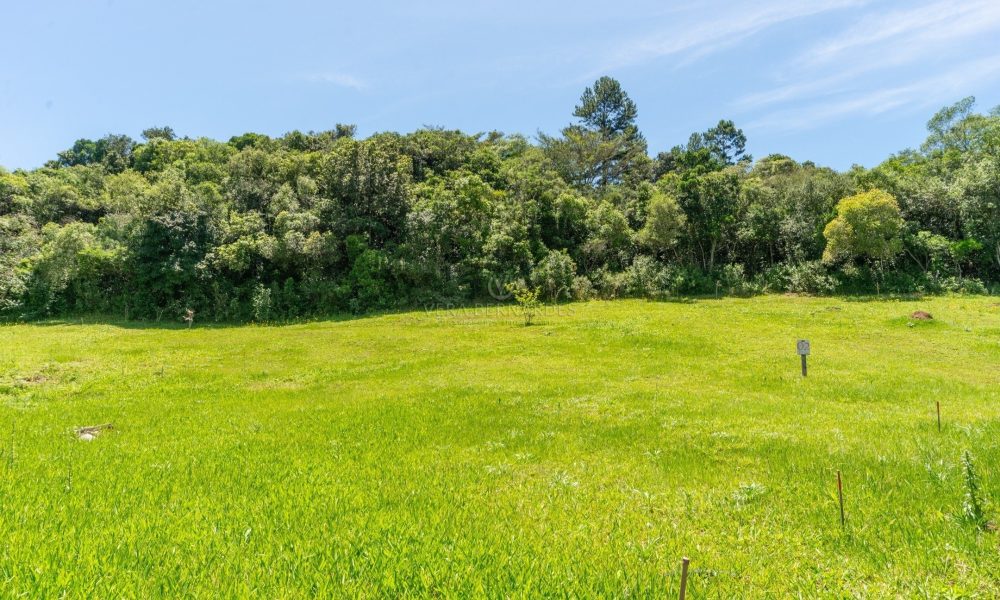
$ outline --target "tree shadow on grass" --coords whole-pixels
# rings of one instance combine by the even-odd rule
[[[517,306],[512,302],[488,301],[478,301],[450,302],[403,306],[398,308],[374,310],[361,313],[339,312],[300,318],[284,319],[266,322],[242,321],[195,321],[190,329],[223,329],[252,326],[261,327],[281,327],[310,324],[352,322],[418,312],[428,314],[474,309],[503,309]],[[127,319],[122,315],[82,314],[33,319],[18,317],[0,317],[0,326],[27,325],[46,327],[73,325],[102,325],[135,330],[185,330],[190,327],[180,319],[163,321]],[[814,295],[780,294],[781,296],[833,300],[851,303],[881,303],[915,301],[944,296],[933,294],[880,294],[852,294]],[[652,298],[617,298],[603,301],[612,302],[619,300],[645,300],[650,303],[692,305],[698,303],[734,299],[750,299],[778,294],[736,295],[706,295],[667,296]],[[561,302],[557,305],[574,305],[578,302]],[[992,297],[970,295],[965,298]]]
[[[353,313],[334,313],[327,315],[261,322],[249,321],[196,321],[189,327],[186,322],[127,319],[120,315],[107,315],[93,314],[73,316],[49,317],[37,319],[5,318],[0,320],[0,326],[29,325],[39,327],[53,327],[73,325],[80,326],[93,326],[97,325],[117,327],[122,329],[141,330],[149,329],[182,331],[187,330],[224,329],[253,326],[260,327],[276,327],[320,323],[354,321],[412,312],[420,307],[403,309],[376,311],[357,314]]]
[[[53,327],[73,325],[80,326],[108,326],[134,330],[172,330],[181,331],[189,329],[225,329],[241,327],[281,327],[310,324],[350,322],[414,313],[433,313],[467,309],[500,308],[516,306],[513,302],[497,302],[486,304],[482,302],[469,301],[464,303],[453,302],[428,305],[413,305],[390,309],[371,310],[359,313],[343,312],[334,312],[306,317],[282,319],[263,322],[248,320],[195,320],[191,326],[179,318],[175,320],[127,319],[122,315],[95,314],[81,314],[35,318],[13,317],[0,317],[0,326],[28,325],[40,327]]]

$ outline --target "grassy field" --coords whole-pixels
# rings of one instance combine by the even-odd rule
[[[144,327],[128,324],[55,324],[0,326],[0,597],[295,597],[302,596],[677,597],[681,556],[692,558],[689,597],[884,596],[997,597],[1000,593],[1000,535],[964,520],[962,451],[972,452],[990,518],[1000,520],[1000,306],[995,298],[937,298],[913,302],[765,297],[673,303],[597,302],[548,308],[533,327],[523,327],[508,307],[411,313],[276,327]],[[800,336],[812,341],[809,378],[801,378],[794,343]],[[116,428],[88,442],[75,439],[73,427],[109,422]],[[843,472],[847,525],[839,524],[836,471]],[[917,308],[934,313],[934,321],[913,323],[908,317]],[[935,401],[942,402],[943,429],[936,428]]]

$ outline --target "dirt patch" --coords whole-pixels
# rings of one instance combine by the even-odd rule
[[[915,311],[909,316],[915,320],[933,320],[933,316],[929,313],[925,311]]]

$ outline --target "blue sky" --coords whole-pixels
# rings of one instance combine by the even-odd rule
[[[996,0],[932,0],[688,1],[546,2],[540,0],[403,2],[223,1],[42,0],[9,2],[3,7],[4,25],[0,48],[0,166],[35,168],[80,137],[96,138],[110,132],[133,135],[152,125],[170,125],[181,135],[222,139],[248,131],[279,135],[290,130],[324,130],[339,122],[357,124],[361,135],[384,130],[410,131],[426,124],[475,131],[554,132],[566,124],[583,88],[601,74],[617,77],[639,106],[639,124],[654,153],[686,141],[689,134],[729,117],[746,131],[754,156],[778,152],[838,168],[876,164],[891,153],[921,143],[926,120],[941,106],[975,94],[983,112],[1000,102],[1000,3]]]

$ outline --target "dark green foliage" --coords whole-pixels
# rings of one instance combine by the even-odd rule
[[[164,310],[174,312],[170,317],[178,316],[184,308],[201,310],[206,303],[203,282],[204,267],[202,262],[212,246],[214,239],[214,234],[208,213],[191,211],[175,211],[150,218],[138,228],[133,254],[134,291],[131,315],[162,318]]]
[[[540,133],[538,145],[519,135],[472,134],[437,128],[357,139],[353,125],[320,132],[293,131],[277,138],[251,132],[223,142],[178,137],[170,127],[149,127],[139,143],[121,134],[79,141],[40,170],[0,172],[0,312],[10,318],[99,311],[137,318],[178,320],[190,309],[200,323],[213,320],[275,321],[348,311],[509,299],[508,284],[531,281],[546,299],[770,292],[982,292],[1000,283],[1000,114],[976,114],[971,98],[944,109],[929,122],[927,143],[874,167],[841,173],[775,154],[752,163],[744,133],[727,119],[652,159],[637,125],[638,107],[616,80],[604,77],[585,90],[573,114],[578,120],[553,137]],[[890,218],[837,219],[841,200],[856,196],[895,198]],[[860,228],[892,233],[873,246]]]
[[[133,150],[136,142],[127,136],[110,134],[98,140],[80,139],[70,149],[60,153],[55,164],[59,166],[70,166],[99,164],[104,166],[109,173],[118,173],[131,166]]]

